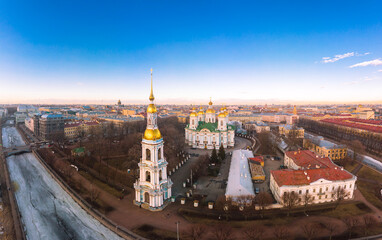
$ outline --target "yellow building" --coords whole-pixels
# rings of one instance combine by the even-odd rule
[[[85,136],[89,134],[92,128],[96,127],[97,128],[101,125],[97,122],[93,121],[91,122],[79,122],[69,123],[65,124],[64,131],[64,135],[66,139],[74,139],[80,137],[81,135]]]
[[[293,133],[294,131],[295,136],[298,138],[304,138],[304,129],[300,127],[294,127],[290,125],[280,125],[279,128],[279,134],[282,135],[287,136]]]
[[[339,160],[344,159],[347,155],[347,150],[346,146],[342,145],[338,145],[328,141],[324,140],[324,138],[320,136],[316,137],[309,137],[305,139],[304,140],[304,147],[308,148],[310,150],[324,157],[328,157],[332,160]]]

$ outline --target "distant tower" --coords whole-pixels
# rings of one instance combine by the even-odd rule
[[[297,112],[296,105],[294,105],[293,114],[293,115],[297,115]]]
[[[172,181],[167,175],[167,162],[164,157],[164,142],[157,125],[157,110],[154,101],[152,78],[152,68],[151,71],[151,91],[149,99],[151,103],[149,105],[147,109],[147,126],[142,141],[142,157],[140,163],[138,164],[139,168],[139,177],[134,184],[135,192],[135,198],[134,203],[152,211],[158,211],[163,209],[171,196]]]
[[[120,106],[121,106],[121,100],[118,100],[118,101],[117,105]]]
[[[210,98],[209,107],[206,112],[205,120],[206,122],[215,123],[216,121],[216,116],[215,111],[212,106],[213,104]]]

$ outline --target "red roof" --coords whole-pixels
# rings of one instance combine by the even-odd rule
[[[363,119],[347,118],[344,118],[340,119],[327,119],[321,120],[322,122],[334,124],[352,128],[355,128],[363,130],[370,131],[378,133],[382,133],[382,121],[380,120],[369,120]]]
[[[323,179],[333,181],[338,181],[347,180],[353,178],[353,175],[339,167],[332,168],[309,169],[305,170],[294,170],[290,169],[282,170],[275,170],[271,171],[271,174],[274,178],[277,183],[280,187],[285,185],[292,186],[296,186],[307,185],[320,179]]]
[[[308,150],[301,151],[292,151],[286,152],[286,155],[292,159],[302,170],[287,169],[283,170],[277,170],[271,171],[271,175],[272,175],[279,186],[290,185],[292,186],[307,185],[320,179],[324,179],[328,180],[333,181],[345,180],[353,178],[353,175],[346,171],[341,168],[335,164],[327,157],[321,157],[312,152]]]
[[[300,150],[298,151],[290,151],[286,152],[286,155],[293,160],[296,165],[300,167],[305,169],[322,168],[334,167],[335,164],[327,157],[322,157],[316,154],[309,150]]]
[[[250,162],[257,163],[263,163],[264,161],[264,160],[263,156],[255,156],[257,157],[249,158]]]

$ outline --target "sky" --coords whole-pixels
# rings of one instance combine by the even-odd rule
[[[382,103],[382,1],[126,1],[70,1],[37,1],[0,0],[0,103],[116,103],[120,98],[123,104],[148,103],[150,82],[150,69],[153,68],[154,94],[158,103],[192,104],[207,104],[210,98],[217,104],[312,103]]]

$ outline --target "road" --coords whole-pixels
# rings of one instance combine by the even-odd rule
[[[7,163],[11,179],[14,185],[16,199],[18,204],[27,237],[27,239],[45,239],[47,240],[56,239],[122,239],[120,237],[92,217],[84,210],[67,194],[38,161],[32,153],[7,157]],[[22,146],[24,143],[15,128],[3,128],[3,137],[4,147]]]

